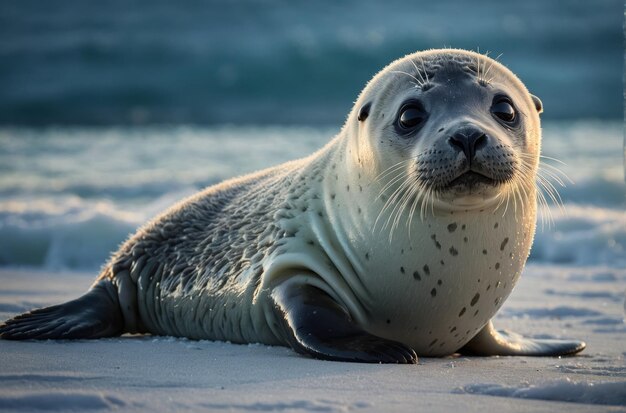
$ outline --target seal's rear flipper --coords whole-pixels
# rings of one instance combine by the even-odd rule
[[[102,280],[91,288],[86,294],[75,300],[62,304],[35,310],[15,317],[0,325],[0,338],[14,340],[37,339],[82,339],[108,337],[119,335],[123,332],[124,322],[117,296],[117,291],[111,282]]]
[[[380,363],[392,363],[413,364],[417,363],[417,357],[414,351],[405,345],[369,334],[356,325],[347,311],[322,290],[310,285],[286,285],[289,283],[281,285],[273,290],[274,314],[279,321],[282,334],[291,347],[300,353],[321,359],[340,361]]]
[[[492,322],[489,322],[476,336],[459,351],[459,353],[470,355],[487,356],[499,355],[530,356],[563,356],[575,354],[583,350],[586,346],[585,342],[553,339],[533,339],[527,338],[515,333],[503,331],[498,331],[494,329]]]

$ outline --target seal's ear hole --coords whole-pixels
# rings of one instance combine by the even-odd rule
[[[366,120],[369,115],[369,113],[371,106],[371,102],[368,102],[361,107],[358,114],[358,121],[362,121]]]
[[[539,114],[543,112],[543,105],[541,100],[536,96],[531,94],[531,97],[534,103],[536,109]]]

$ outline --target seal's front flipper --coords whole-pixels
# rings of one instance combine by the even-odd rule
[[[413,364],[417,363],[417,357],[414,351],[405,345],[369,334],[356,325],[347,311],[322,290],[310,285],[282,285],[273,290],[274,312],[283,336],[296,351],[321,359],[340,361],[380,363],[394,363]]]
[[[62,304],[35,310],[15,317],[0,325],[0,338],[14,340],[37,339],[82,339],[107,337],[119,335],[123,332],[124,322],[117,295],[117,291],[111,282],[103,280],[91,288],[86,294],[75,300]]]
[[[587,346],[584,342],[552,339],[533,339],[527,338],[515,333],[504,331],[498,331],[494,329],[492,322],[489,322],[478,334],[459,351],[459,353],[470,355],[484,356],[501,355],[530,356],[561,356],[572,355],[581,351]]]

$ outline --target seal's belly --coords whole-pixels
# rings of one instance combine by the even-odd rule
[[[407,247],[391,255],[382,248],[369,254],[370,261],[374,263],[370,266],[368,284],[371,296],[366,304],[369,310],[364,327],[373,334],[401,342],[413,347],[418,355],[437,356],[453,353],[470,340],[494,315],[511,292],[521,272],[532,240],[522,231],[511,230],[512,225],[494,220],[490,222],[444,222],[437,231],[432,224],[426,242],[422,237],[419,242],[405,242]]]
[[[519,270],[508,273],[492,271],[480,272],[474,269],[460,273],[454,273],[440,269],[431,269],[430,275],[422,274],[417,269],[406,275],[413,277],[414,273],[422,279],[412,283],[402,282],[397,285],[406,287],[402,290],[388,291],[389,295],[383,299],[378,300],[368,330],[376,335],[402,342],[413,347],[419,355],[429,355],[434,356],[450,354],[457,350],[472,338],[493,316],[510,293],[519,275]]]

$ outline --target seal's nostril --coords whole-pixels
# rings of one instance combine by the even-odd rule
[[[486,146],[487,142],[487,136],[483,133],[475,139],[473,144],[474,150],[474,152]]]
[[[465,128],[458,131],[453,135],[448,138],[448,143],[456,149],[462,151],[466,157],[470,162],[475,157],[476,151],[481,149],[488,144],[488,136],[478,129],[470,128]]]
[[[462,151],[465,155],[467,159],[471,159],[472,155],[470,152],[470,148],[468,140],[466,136],[462,134],[458,133],[448,138],[448,143],[453,147],[458,150]]]
[[[448,139],[449,144],[454,147],[456,147],[461,150],[465,149],[464,148],[464,139],[460,139],[456,136],[450,136]]]

